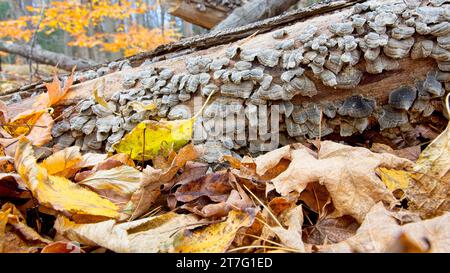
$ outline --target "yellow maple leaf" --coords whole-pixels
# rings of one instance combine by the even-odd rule
[[[188,119],[169,121],[160,121],[146,120],[140,123],[129,133],[122,138],[119,142],[114,144],[113,147],[117,153],[122,153],[129,154],[132,159],[137,160],[149,160],[158,155],[161,150],[171,148],[176,151],[188,143],[192,137],[193,125],[196,119],[202,112],[204,108],[213,94],[211,93],[200,111],[192,118]]]
[[[71,214],[74,220],[81,222],[103,220],[106,218],[119,218],[118,207],[108,200],[87,189],[82,187],[63,177],[49,175],[46,169],[37,164],[30,141],[23,137],[19,141],[15,157],[15,166],[17,171],[27,186],[41,205],[49,207],[55,210]]]

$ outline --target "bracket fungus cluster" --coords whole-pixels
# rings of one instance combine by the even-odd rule
[[[132,68],[128,61],[114,62],[105,67],[77,74],[77,80],[84,81],[118,71],[123,75],[122,89],[113,94],[108,101],[108,107],[100,105],[92,98],[79,102],[73,111],[67,111],[63,119],[54,125],[53,134],[56,142],[65,147],[76,144],[85,149],[97,150],[105,145],[107,149],[142,120],[157,118],[179,119],[188,117],[190,112],[179,106],[188,103],[196,96],[207,96],[216,91],[215,99],[206,109],[200,121],[206,124],[215,117],[233,115],[255,106],[279,107],[281,115],[279,119],[280,145],[334,133],[346,136],[362,132],[371,124],[379,123],[379,128],[384,131],[394,128],[407,131],[412,120],[431,115],[435,109],[432,101],[440,101],[449,89],[450,61],[450,4],[446,1],[406,1],[401,0],[383,1],[372,0],[357,4],[337,22],[330,23],[325,27],[312,24],[302,25],[300,34],[291,32],[292,27],[282,27],[265,36],[272,41],[257,47],[235,42],[219,53],[183,55],[184,67],[159,66],[158,62],[146,61],[137,69]],[[395,88],[384,100],[365,94],[351,92],[367,77],[374,76],[387,71],[395,72],[406,57],[415,60],[430,58],[435,61],[435,66],[424,78],[411,80],[411,84]],[[204,126],[206,134],[202,141],[215,148],[210,151],[225,153],[247,146],[254,147],[269,140],[262,134],[258,140],[239,140],[228,138],[215,139],[208,137],[208,130],[214,130],[214,126]],[[232,133],[240,129],[250,130],[255,115],[245,115],[244,126],[227,129]],[[315,99],[322,90],[330,93],[330,99]],[[134,107],[137,102],[145,106],[153,104],[156,107]],[[270,129],[270,116],[264,120]],[[344,97],[336,95],[345,91],[348,95]]]

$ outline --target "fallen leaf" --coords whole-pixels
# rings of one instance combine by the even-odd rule
[[[110,107],[106,101],[99,93],[98,88],[95,87],[93,93],[94,99],[96,103],[102,106],[107,109],[110,109]]]
[[[392,192],[399,189],[404,190],[408,188],[411,178],[411,176],[409,172],[401,170],[382,168],[382,167],[377,169],[377,173],[380,175],[381,179],[388,189]]]
[[[450,231],[448,227],[450,224],[450,214],[448,212],[441,216],[431,219],[400,226],[397,222],[384,207],[381,202],[375,205],[370,211],[357,231],[355,235],[346,240],[336,244],[322,246],[318,246],[320,252],[361,252],[365,253],[380,252],[386,252],[392,249],[393,245],[400,243],[400,236],[404,233],[417,245],[422,249],[426,249],[429,252],[450,252]]]
[[[410,201],[411,209],[420,212],[422,217],[427,218],[450,211],[450,122],[449,122],[446,129],[425,148],[419,157],[414,168],[415,173],[411,184],[406,193]],[[447,113],[450,113],[450,93],[446,99],[446,103]]]
[[[389,146],[384,144],[378,143],[374,143],[370,149],[372,151],[378,153],[390,153],[396,155],[396,156],[408,159],[414,162],[415,161],[417,160],[421,152],[421,148],[420,145],[418,145],[401,149],[394,150]]]
[[[172,150],[177,151],[188,143],[192,139],[193,125],[196,120],[208,103],[214,92],[212,92],[208,97],[201,109],[196,115],[189,119],[166,121],[145,120],[140,123],[128,133],[118,142],[112,146],[115,151],[120,153],[129,154],[133,160],[140,160],[144,161],[152,159],[164,150]]]
[[[291,160],[291,147],[288,145],[283,147],[267,153],[263,155],[259,156],[255,159],[256,169],[256,173],[261,176],[265,174],[268,170],[274,168],[283,158]]]
[[[141,160],[145,161],[154,158],[165,147],[171,146],[174,150],[178,150],[185,145],[191,140],[194,120],[192,118],[187,120],[163,121],[158,122],[151,120],[144,121],[140,123],[130,132],[123,137],[121,141],[113,145],[113,148],[118,152],[128,154],[135,160]]]
[[[192,231],[188,230],[183,233],[179,233],[174,240],[174,252],[181,253],[222,253],[227,251],[234,239],[239,229],[251,226],[255,218],[255,211],[239,211],[231,210],[229,213],[226,221],[210,225],[206,227]]]
[[[206,196],[215,202],[221,202],[226,201],[230,192],[233,188],[230,182],[233,178],[231,173],[227,171],[223,172],[219,172],[210,174],[203,177],[197,180],[185,184],[181,186],[176,190],[175,195],[178,201],[185,202],[189,202],[194,200],[202,196]]]
[[[148,165],[143,171],[141,186],[132,196],[130,201],[126,207],[126,211],[132,211],[131,219],[134,219],[146,212],[149,207],[156,199],[159,195],[161,190],[161,186],[173,179],[177,172],[181,168],[189,161],[194,160],[203,154],[203,150],[199,149],[191,144],[181,149],[173,160],[169,168],[163,170],[161,169],[156,169]]]
[[[80,163],[76,166],[81,169],[84,168],[89,168],[93,167],[106,160],[108,156],[107,154],[89,153],[87,153],[82,155],[82,159]]]
[[[6,231],[6,226],[8,222],[8,216],[10,211],[8,210],[6,211],[0,211],[0,253],[3,253],[4,251],[5,241],[6,235],[5,237]]]
[[[102,198],[95,193],[82,187],[63,177],[48,175],[47,170],[37,164],[30,141],[22,137],[18,144],[15,159],[15,163],[16,169],[24,181],[27,186],[41,205],[50,207],[56,210],[69,213],[79,221],[91,220],[96,220],[104,218],[116,218],[119,216],[117,207],[108,200]]]
[[[330,217],[326,215],[319,218],[314,225],[305,228],[305,241],[306,243],[315,245],[332,244],[338,243],[347,239],[355,235],[359,225],[356,220],[352,217],[348,216],[344,216],[336,218]]]
[[[42,249],[41,253],[83,253],[84,251],[77,245],[71,242],[55,242],[46,246]]]
[[[119,224],[112,220],[91,224],[77,224],[62,216],[58,216],[54,226],[57,232],[70,240],[79,242],[79,243],[91,246],[99,246],[104,247],[115,252],[127,253],[131,252],[144,253],[169,252],[173,252],[173,242],[176,234],[181,232],[185,229],[203,225],[194,215],[183,215],[170,212],[162,215]]]
[[[13,172],[15,171],[14,164],[14,160],[12,157],[8,156],[0,156],[0,172],[7,173]]]
[[[80,147],[76,146],[72,146],[74,147],[69,147],[55,153],[50,156],[43,161],[40,166],[46,169],[48,174],[51,175],[60,176],[68,178],[74,175],[79,169],[78,165],[82,160],[82,156],[80,152]]]
[[[3,198],[25,198],[29,197],[29,194],[27,194],[26,189],[23,184],[24,184],[21,178],[18,174],[12,173],[0,173],[0,197]]]
[[[282,244],[292,249],[296,249],[299,252],[305,252],[305,248],[302,239],[302,234],[303,216],[302,207],[301,205],[288,210],[285,213],[284,220],[280,220],[284,223],[283,224],[287,226],[287,228],[276,226],[278,227],[272,227],[270,230],[274,232],[280,240]]]
[[[74,180],[78,182],[83,180],[101,170],[108,170],[125,165],[133,167],[135,166],[134,162],[128,155],[122,154],[116,154],[100,162],[96,163],[94,167],[90,170],[84,171],[77,173],[75,177],[74,176]]]
[[[61,88],[61,83],[58,77],[56,69],[54,72],[53,79],[52,83],[44,83],[46,88],[47,88],[47,92],[42,94],[38,97],[36,101],[33,105],[34,108],[45,108],[53,106],[63,98],[71,87],[73,83],[74,79],[74,72],[76,68],[75,66],[72,70],[71,74],[64,84],[64,88]]]
[[[98,170],[78,183],[79,185],[83,185],[88,187],[95,192],[114,203],[120,207],[121,203],[123,207],[130,199],[132,194],[140,187],[141,177],[142,176],[141,172],[130,166],[123,165],[118,167],[106,170]]]
[[[11,253],[23,253],[36,252],[38,248],[51,243],[51,240],[44,238],[33,229],[25,224],[25,218],[14,205],[10,203],[5,203],[0,210],[0,252]]]
[[[361,223],[365,215],[375,203],[382,200],[394,205],[396,201],[394,197],[375,173],[376,167],[385,167],[393,169],[402,169],[413,166],[412,162],[387,153],[379,154],[373,153],[364,148],[347,146],[329,141],[325,141],[321,143],[321,148],[316,158],[308,148],[301,148],[291,152],[292,160],[287,170],[272,180],[272,182],[277,192],[284,196],[295,190],[300,193],[305,189],[308,183],[317,182],[324,185],[330,194],[335,208],[334,216],[337,217],[344,215],[351,215]]]

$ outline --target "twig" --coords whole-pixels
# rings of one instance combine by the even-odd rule
[[[32,82],[33,75],[32,66],[32,56],[34,47],[36,43],[37,32],[39,31],[40,25],[42,21],[45,9],[46,8],[45,3],[44,1],[41,1],[41,7],[40,16],[37,24],[34,30],[30,43],[30,47],[28,59],[29,69],[29,80],[31,84]]]

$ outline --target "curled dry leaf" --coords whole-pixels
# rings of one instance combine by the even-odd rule
[[[60,101],[66,94],[71,87],[73,83],[74,79],[74,72],[77,67],[74,67],[71,74],[64,84],[64,87],[61,87],[61,82],[58,77],[56,68],[53,77],[53,81],[50,83],[45,83],[45,87],[47,88],[47,92],[40,95],[32,107],[37,108],[45,108],[50,107],[54,105]]]
[[[196,216],[190,215],[183,215],[170,212],[162,215],[119,224],[116,224],[114,220],[110,220],[92,224],[77,224],[62,216],[58,216],[54,226],[57,232],[62,235],[71,240],[77,241],[83,244],[91,246],[101,246],[113,251],[127,253],[131,252],[144,253],[167,252],[173,252],[173,245],[174,239],[178,233],[181,233],[184,229],[197,227],[205,224],[198,220]]]
[[[116,154],[108,158],[94,164],[95,166],[90,170],[84,171],[77,173],[75,177],[74,178],[75,181],[81,181],[85,179],[90,176],[94,175],[97,171],[104,170],[108,170],[125,165],[132,167],[136,166],[135,165],[134,162],[128,155],[122,154]]]
[[[303,216],[302,205],[295,207],[286,211],[281,220],[281,221],[287,228],[276,226],[278,227],[272,227],[270,230],[274,232],[280,240],[282,244],[292,249],[296,249],[299,252],[305,252],[305,248],[302,239],[302,234]]]
[[[210,174],[193,181],[185,184],[179,187],[175,192],[175,196],[178,201],[185,202],[190,202],[202,196],[206,196],[210,198],[213,202],[221,202],[226,201],[230,192],[233,188],[230,180],[234,179],[233,175],[227,171]]]
[[[413,180],[406,193],[411,203],[411,209],[418,211],[422,217],[427,218],[450,211],[450,121],[446,129],[435,139],[427,147],[421,154],[418,159],[414,168],[415,175],[413,175]],[[447,112],[450,113],[449,105],[450,94],[446,98]]]
[[[106,170],[98,170],[78,183],[79,185],[83,185],[88,187],[95,192],[114,203],[119,207],[123,207],[126,203],[130,201],[131,196],[140,186],[142,176],[141,172],[134,168],[129,166],[124,165],[118,167]]]
[[[27,226],[25,222],[25,219],[17,208],[12,203],[5,203],[0,210],[0,253],[4,252],[7,253],[15,253],[19,252],[23,253],[32,252],[36,252],[38,247],[42,247],[52,242],[51,241],[41,236],[33,229]]]
[[[138,217],[146,212],[160,194],[161,186],[170,181],[174,178],[178,171],[180,169],[189,161],[194,160],[203,154],[203,150],[200,149],[191,144],[182,147],[173,160],[169,168],[163,170],[161,169],[156,169],[148,165],[143,171],[142,178],[139,189],[133,193],[130,201],[126,207],[126,211],[131,212],[131,219]]]
[[[58,241],[60,242],[55,242],[48,245],[44,247],[41,251],[41,253],[84,253],[84,251],[77,245],[71,242],[64,242]]]
[[[372,151],[378,153],[390,153],[396,155],[396,156],[408,159],[412,161],[416,161],[420,155],[421,151],[420,145],[418,145],[401,149],[395,150],[393,149],[389,146],[384,144],[378,143],[374,143],[370,149]]]
[[[340,243],[322,246],[318,247],[320,252],[386,252],[391,250],[397,244],[401,244],[400,236],[405,233],[409,238],[409,240],[413,242],[422,249],[431,252],[450,252],[450,231],[448,227],[450,224],[450,214],[448,212],[441,216],[432,219],[408,224],[401,226],[397,223],[396,219],[392,217],[390,212],[385,209],[382,203],[376,203],[366,216],[363,222],[355,235]]]
[[[0,197],[3,198],[24,198],[29,197],[29,195],[27,191],[24,183],[19,175],[14,173],[0,173]]]
[[[173,244],[174,248],[174,252],[189,253],[196,253],[200,252],[205,253],[222,253],[227,251],[235,238],[237,232],[242,228],[251,226],[255,218],[255,211],[253,210],[239,211],[233,210],[229,212],[226,221],[209,225],[203,228],[192,231],[191,230],[187,230],[182,233],[178,233]]]
[[[19,141],[15,159],[16,170],[22,178],[28,188],[41,205],[49,207],[59,211],[71,214],[75,218],[79,221],[90,221],[108,218],[116,218],[119,216],[117,206],[93,192],[78,185],[63,177],[48,175],[47,170],[37,164],[30,141],[22,137]]]
[[[344,215],[351,215],[361,223],[365,215],[375,203],[382,200],[393,205],[396,201],[394,197],[375,173],[376,167],[385,167],[395,169],[402,169],[410,167],[414,164],[408,160],[403,159],[387,153],[379,154],[373,153],[365,148],[353,147],[328,141],[324,141],[316,158],[308,148],[301,148],[291,152],[292,160],[287,170],[271,181],[279,194],[286,195],[292,191],[296,191],[300,193],[305,189],[308,183],[314,182],[318,182],[324,185],[330,194],[335,208],[334,216],[338,217]]]
[[[314,225],[305,228],[305,241],[306,243],[315,245],[332,244],[338,243],[347,239],[355,235],[359,225],[356,220],[352,217],[348,216],[344,216],[336,218],[330,217],[327,215],[325,215],[320,217]]]
[[[40,166],[46,169],[49,175],[54,175],[69,178],[75,174],[80,168],[78,167],[80,162],[82,161],[82,156],[80,152],[80,146],[72,146],[74,147],[69,147],[55,153],[50,156],[43,161]]]

